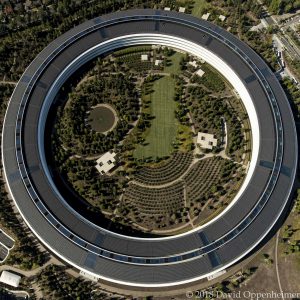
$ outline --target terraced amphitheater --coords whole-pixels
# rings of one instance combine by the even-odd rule
[[[162,166],[154,168],[155,167],[144,167],[135,174],[134,180],[142,184],[149,185],[160,185],[168,183],[173,181],[177,179],[183,175],[189,168],[193,160],[193,155],[190,153],[177,152],[171,156]]]
[[[156,234],[174,234],[183,230],[188,230],[200,223],[205,223],[214,212],[223,208],[234,198],[235,194],[234,189],[238,182],[240,185],[244,176],[237,176],[238,172],[242,173],[241,166],[230,160],[217,156],[210,156],[199,159],[194,157],[191,153],[185,153],[177,152],[162,165],[142,168],[130,182],[128,187],[125,190],[119,206],[117,216],[126,222],[130,219],[130,223]]]
[[[186,186],[186,194],[187,198],[191,201],[199,200],[204,196],[211,191],[212,187],[216,185],[220,180],[222,173],[222,168],[224,165],[224,159],[217,157],[209,158],[197,162],[193,166],[189,171],[184,177],[184,179]]]
[[[134,184],[130,184],[128,189],[124,192],[123,201],[126,203],[127,207],[136,207],[140,214],[151,215],[160,215],[173,213],[184,207],[184,185],[182,181],[179,181],[166,187],[158,188],[153,188],[145,187]]]

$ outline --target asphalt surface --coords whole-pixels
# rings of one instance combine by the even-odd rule
[[[14,240],[12,239],[8,236],[2,231],[0,229],[0,243],[1,243],[7,247],[9,249],[11,249],[12,248],[14,244]]]
[[[5,260],[9,252],[7,248],[5,248],[1,243],[0,245],[0,261],[1,261]]]
[[[226,31],[208,22],[180,13],[151,10],[131,10],[99,17],[84,23],[64,34],[43,50],[26,70],[17,85],[7,110],[3,131],[2,144],[2,152],[5,173],[10,192],[21,214],[36,236],[50,249],[69,263],[80,269],[85,270],[105,279],[130,285],[170,285],[194,280],[211,272],[225,268],[243,257],[264,238],[281,214],[284,207],[288,204],[297,166],[297,138],[292,114],[286,97],[277,79],[265,63],[253,50]],[[37,128],[42,104],[54,81],[65,67],[76,57],[93,46],[116,37],[139,33],[161,33],[181,37],[205,47],[215,53],[234,69],[236,73],[243,81],[253,100],[259,121],[260,131],[260,146],[258,163],[250,182],[240,199],[226,214],[202,230],[184,236],[161,240],[135,239],[106,231],[81,218],[65,203],[60,201],[50,184],[43,169],[37,144],[38,136]]]

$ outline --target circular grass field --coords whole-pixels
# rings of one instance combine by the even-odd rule
[[[105,133],[112,130],[115,126],[117,122],[117,117],[116,113],[113,108],[105,104],[106,105],[100,105],[94,108],[90,111],[89,122],[90,125],[94,131],[101,133]]]

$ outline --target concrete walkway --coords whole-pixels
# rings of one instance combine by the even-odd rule
[[[9,81],[2,81],[4,80],[0,81],[0,84],[6,85],[5,84],[13,85],[17,85],[17,82]]]
[[[286,300],[285,299],[283,295],[283,292],[280,279],[278,264],[278,244],[280,233],[280,229],[279,229],[276,235],[275,250],[275,259],[276,275],[278,283],[278,285],[281,295],[282,300]]]
[[[5,270],[14,272],[22,275],[26,277],[29,277],[37,275],[40,271],[49,265],[54,264],[63,266],[63,264],[59,261],[53,257],[51,257],[49,261],[48,261],[43,265],[32,270],[23,270],[13,266],[7,265],[5,264],[0,266],[0,272]]]

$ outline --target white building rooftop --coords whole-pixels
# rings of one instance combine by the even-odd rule
[[[197,61],[193,60],[194,61],[189,61],[188,64],[193,66],[193,67],[197,68],[198,64],[197,66]]]
[[[165,7],[164,10],[166,11],[170,11],[171,10],[170,7]]]
[[[0,282],[14,287],[18,287],[21,279],[21,276],[15,274],[7,271],[2,271],[2,273],[0,277]]]
[[[206,73],[201,69],[200,69],[196,71],[196,74],[200,77],[201,77]]]
[[[179,7],[179,12],[184,13],[186,9],[185,7]]]
[[[227,17],[223,15],[219,15],[219,19],[224,22],[226,18]]]
[[[199,144],[201,148],[208,149],[210,149],[210,151],[213,147],[217,146],[217,140],[214,136],[213,134],[204,133],[200,132],[198,132],[197,140],[197,144]]]
[[[208,19],[210,15],[210,13],[207,13],[202,15],[202,19],[207,20],[208,20]]]
[[[102,175],[110,171],[116,164],[116,158],[115,160],[116,153],[109,151],[102,155],[96,162],[97,162],[96,167],[100,174]]]
[[[155,60],[155,66],[159,66],[162,62],[162,60],[157,60],[159,59]]]
[[[141,56],[141,60],[144,61],[148,61],[148,54],[142,54]]]

